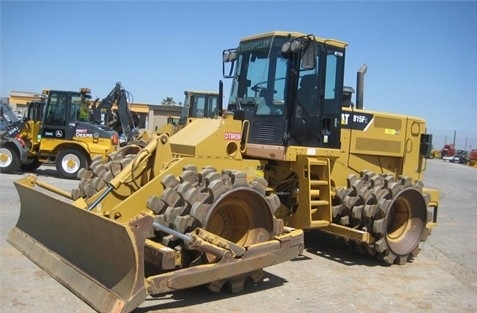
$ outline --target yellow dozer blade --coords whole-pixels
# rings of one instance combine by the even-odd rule
[[[153,216],[148,214],[139,214],[126,222],[120,223],[89,211],[81,206],[78,201],[65,201],[67,193],[47,184],[35,181],[27,177],[14,182],[20,197],[21,205],[19,220],[7,237],[7,241],[97,311],[103,313],[129,313],[142,304],[148,295],[155,295],[205,284],[209,284],[209,289],[219,291],[222,284],[230,279],[236,282],[235,288],[240,289],[238,281],[252,276],[258,279],[263,268],[296,258],[304,249],[304,231],[285,227],[270,240],[243,247],[199,228],[187,234],[179,233],[154,221]],[[176,254],[174,250],[151,241],[149,237],[153,229],[171,233],[187,243],[185,250],[201,252],[211,256],[214,263],[205,263],[188,267],[176,266]],[[164,262],[164,271],[155,273],[146,278],[144,265],[152,259],[158,264]],[[43,192],[44,189],[56,193],[56,197]]]
[[[21,180],[14,183],[21,199],[21,211],[17,224],[8,235],[7,241],[96,310],[100,312],[130,312],[146,299],[147,294],[145,287],[143,252],[146,238],[144,232],[152,226],[152,218],[148,216],[132,221],[127,225],[122,225],[50,196],[23,184]]]

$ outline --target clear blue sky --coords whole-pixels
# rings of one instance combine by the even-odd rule
[[[105,97],[118,81],[133,94],[135,102],[158,104],[167,97],[173,97],[176,102],[182,102],[185,89],[217,90],[222,74],[221,54],[223,49],[236,47],[241,37],[272,30],[297,31],[348,41],[345,84],[355,87],[356,72],[362,64],[367,63],[368,71],[365,77],[364,103],[366,109],[418,116],[427,119],[429,131],[433,131],[435,147],[453,141],[453,131],[457,130],[458,144],[477,147],[477,2],[442,1],[438,2],[422,1],[387,2],[381,1],[133,1],[1,1],[1,84],[0,97],[7,97],[12,90],[39,92],[45,88],[77,90],[81,87],[90,87],[94,97]],[[230,83],[227,79],[224,94],[228,95]]]

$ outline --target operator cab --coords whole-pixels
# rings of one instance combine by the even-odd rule
[[[188,124],[189,119],[194,118],[213,118],[219,115],[219,94],[217,93],[196,91],[184,91],[185,96],[185,100],[183,106],[179,123],[180,125],[184,125]]]
[[[43,107],[43,112],[39,115],[42,119],[42,123],[39,140],[48,138],[55,139],[73,140],[76,138],[84,139],[86,137],[95,140],[99,138],[110,138],[115,132],[110,128],[105,126],[92,124],[90,121],[89,102],[91,97],[89,88],[81,88],[80,92],[53,90],[43,90],[42,97],[44,102]]]
[[[266,145],[287,147],[295,146],[336,149],[340,147],[340,132],[345,50],[346,44],[335,40],[327,40],[306,34],[282,32],[272,32],[243,39],[237,49],[224,50],[223,74],[225,78],[233,78],[228,110],[234,112],[234,118],[249,122],[246,145]]]

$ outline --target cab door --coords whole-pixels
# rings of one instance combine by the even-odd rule
[[[320,46],[317,50],[316,61],[317,67],[307,70],[300,70],[297,84],[295,97],[291,115],[290,144],[299,146],[329,148],[340,148],[341,114],[341,105],[344,65],[344,51],[333,50]]]
[[[66,139],[67,121],[67,114],[69,113],[68,106],[69,102],[68,97],[68,93],[61,91],[49,91],[46,105],[44,111],[43,124],[41,130],[41,135],[42,139]]]

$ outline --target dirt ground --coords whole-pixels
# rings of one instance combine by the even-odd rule
[[[226,292],[212,293],[202,287],[194,288],[147,299],[135,312],[261,312],[415,312],[477,312],[477,203],[476,199],[477,169],[436,160],[429,160],[424,186],[441,190],[441,199],[438,216],[438,224],[417,258],[411,264],[386,266],[372,258],[359,254],[318,233],[311,233],[306,235],[306,249],[301,257],[266,269],[266,278],[256,284],[248,283],[242,293],[232,294]],[[2,269],[0,280],[0,307],[2,312],[22,313],[39,312],[86,313],[95,311],[7,243],[5,238],[18,219],[20,205],[18,196],[12,182],[25,175],[10,175],[0,174],[0,265]],[[42,180],[70,191],[79,182],[58,179],[53,168],[41,167],[37,173]]]

